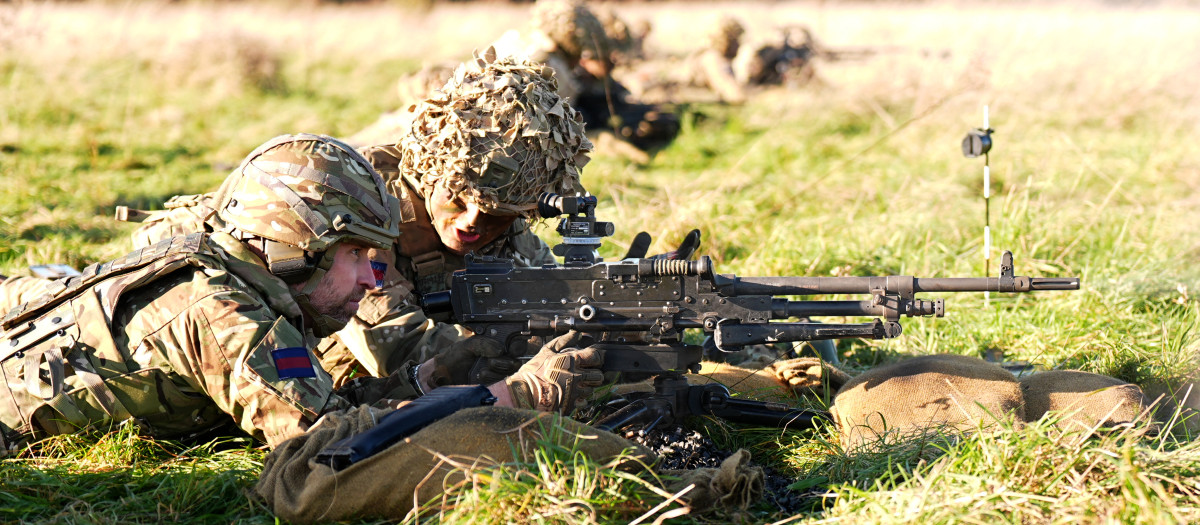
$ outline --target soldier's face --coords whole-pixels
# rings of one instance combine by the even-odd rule
[[[349,242],[337,243],[333,264],[323,277],[320,283],[309,299],[315,310],[319,313],[347,323],[359,309],[359,303],[367,290],[375,287],[375,279],[368,255],[369,247]],[[292,285],[302,288],[304,284]]]
[[[483,212],[476,204],[467,202],[460,197],[452,195],[448,189],[438,186],[431,196],[431,221],[441,240],[448,250],[458,255],[463,255],[483,247],[497,238],[509,228],[515,220],[517,216],[498,216]]]

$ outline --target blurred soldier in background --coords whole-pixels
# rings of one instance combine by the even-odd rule
[[[729,15],[720,15],[698,41],[707,45],[684,57],[662,57],[620,70],[619,74],[639,97],[654,101],[711,101],[714,94],[717,101],[735,104],[744,102],[751,91],[760,86],[781,85],[797,88],[816,79],[813,61],[818,55],[817,45],[808,29],[799,25],[786,26],[775,33],[749,33],[737,18]],[[833,57],[842,55],[823,53],[822,57]]]
[[[816,79],[814,61],[818,55],[819,47],[810,30],[802,25],[790,25],[782,28],[776,33],[749,40],[741,45],[732,65],[737,82],[747,86],[778,85],[797,87],[810,83]]]
[[[722,16],[709,35],[710,46],[699,54],[692,63],[696,71],[693,72],[694,82],[699,85],[706,86],[716,92],[722,101],[729,103],[742,103],[745,98],[745,93],[734,74],[732,62],[738,53],[741,38],[745,31],[740,22],[729,16]]]
[[[535,61],[544,63],[554,69],[559,85],[559,92],[583,115],[588,131],[611,130],[616,137],[642,150],[650,150],[668,144],[679,131],[678,117],[662,108],[637,101],[626,88],[611,76],[617,62],[641,52],[633,49],[640,46],[640,38],[632,35],[627,39],[621,36],[622,31],[618,28],[611,30],[621,39],[615,42],[609,38],[604,24],[581,0],[538,0],[531,14],[532,28],[524,33],[513,30],[504,34],[494,45],[498,53],[526,56]]]

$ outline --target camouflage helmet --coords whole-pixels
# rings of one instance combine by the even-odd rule
[[[612,61],[616,63],[627,63],[642,58],[641,39],[634,29],[624,20],[617,15],[611,8],[604,8],[596,11],[595,15],[604,29],[609,47]]]
[[[590,54],[592,58],[606,60],[610,59],[611,47],[604,25],[590,9],[580,0],[539,0],[533,8],[531,15],[533,27],[544,34],[564,53],[574,59]]]
[[[579,190],[580,171],[588,161],[592,145],[585,135],[581,114],[559,96],[552,69],[512,55],[498,58],[490,47],[485,53],[460,65],[444,86],[416,107],[411,128],[402,138],[398,146],[401,151],[400,174],[427,198],[438,185],[476,205],[488,214],[531,217],[536,207],[537,196],[544,191],[571,195]]]
[[[745,32],[743,25],[734,17],[727,15],[722,15],[717,21],[715,25],[710,32],[709,39],[710,48],[719,52],[724,56],[731,59],[737,52],[741,38]]]
[[[314,323],[313,330],[319,336],[329,335],[344,327],[345,321],[322,314],[310,303],[310,297],[332,266],[337,242],[352,241],[383,249],[390,248],[399,234],[398,225],[400,216],[398,200],[387,192],[383,180],[367,160],[348,145],[327,136],[307,134],[277,136],[252,152],[226,180],[218,191],[214,227],[227,232],[260,250],[271,272],[289,284],[304,284],[298,289],[289,287],[289,292]]]
[[[313,252],[323,252],[338,241],[353,239],[367,245],[382,248],[390,247],[398,233],[398,203],[386,190],[381,177],[362,156],[349,146],[331,137],[307,134],[277,136],[251,153],[223,184],[217,199],[217,214],[227,230],[235,229],[243,233]]]

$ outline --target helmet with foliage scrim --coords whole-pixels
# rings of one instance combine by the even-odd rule
[[[427,198],[438,185],[476,205],[490,215],[533,217],[537,196],[543,192],[572,194],[578,191],[581,168],[589,161],[592,144],[586,137],[581,115],[558,94],[553,72],[550,68],[514,57],[498,57],[490,50],[460,65],[447,83],[417,107],[410,130],[400,140],[400,174]]]

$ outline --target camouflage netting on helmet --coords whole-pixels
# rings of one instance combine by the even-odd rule
[[[581,115],[558,95],[553,74],[549,68],[512,57],[497,58],[490,48],[486,53],[460,65],[446,85],[418,106],[410,131],[401,140],[400,172],[428,196],[436,185],[444,187],[490,214],[530,216],[536,208],[537,195],[543,192],[574,194],[579,188],[580,169],[588,162],[592,145],[585,135]]]
[[[608,59],[611,49],[604,25],[592,11],[581,0],[538,0],[531,13],[533,27],[548,36],[562,52],[576,59],[584,55],[585,50],[590,53],[594,59]]]

